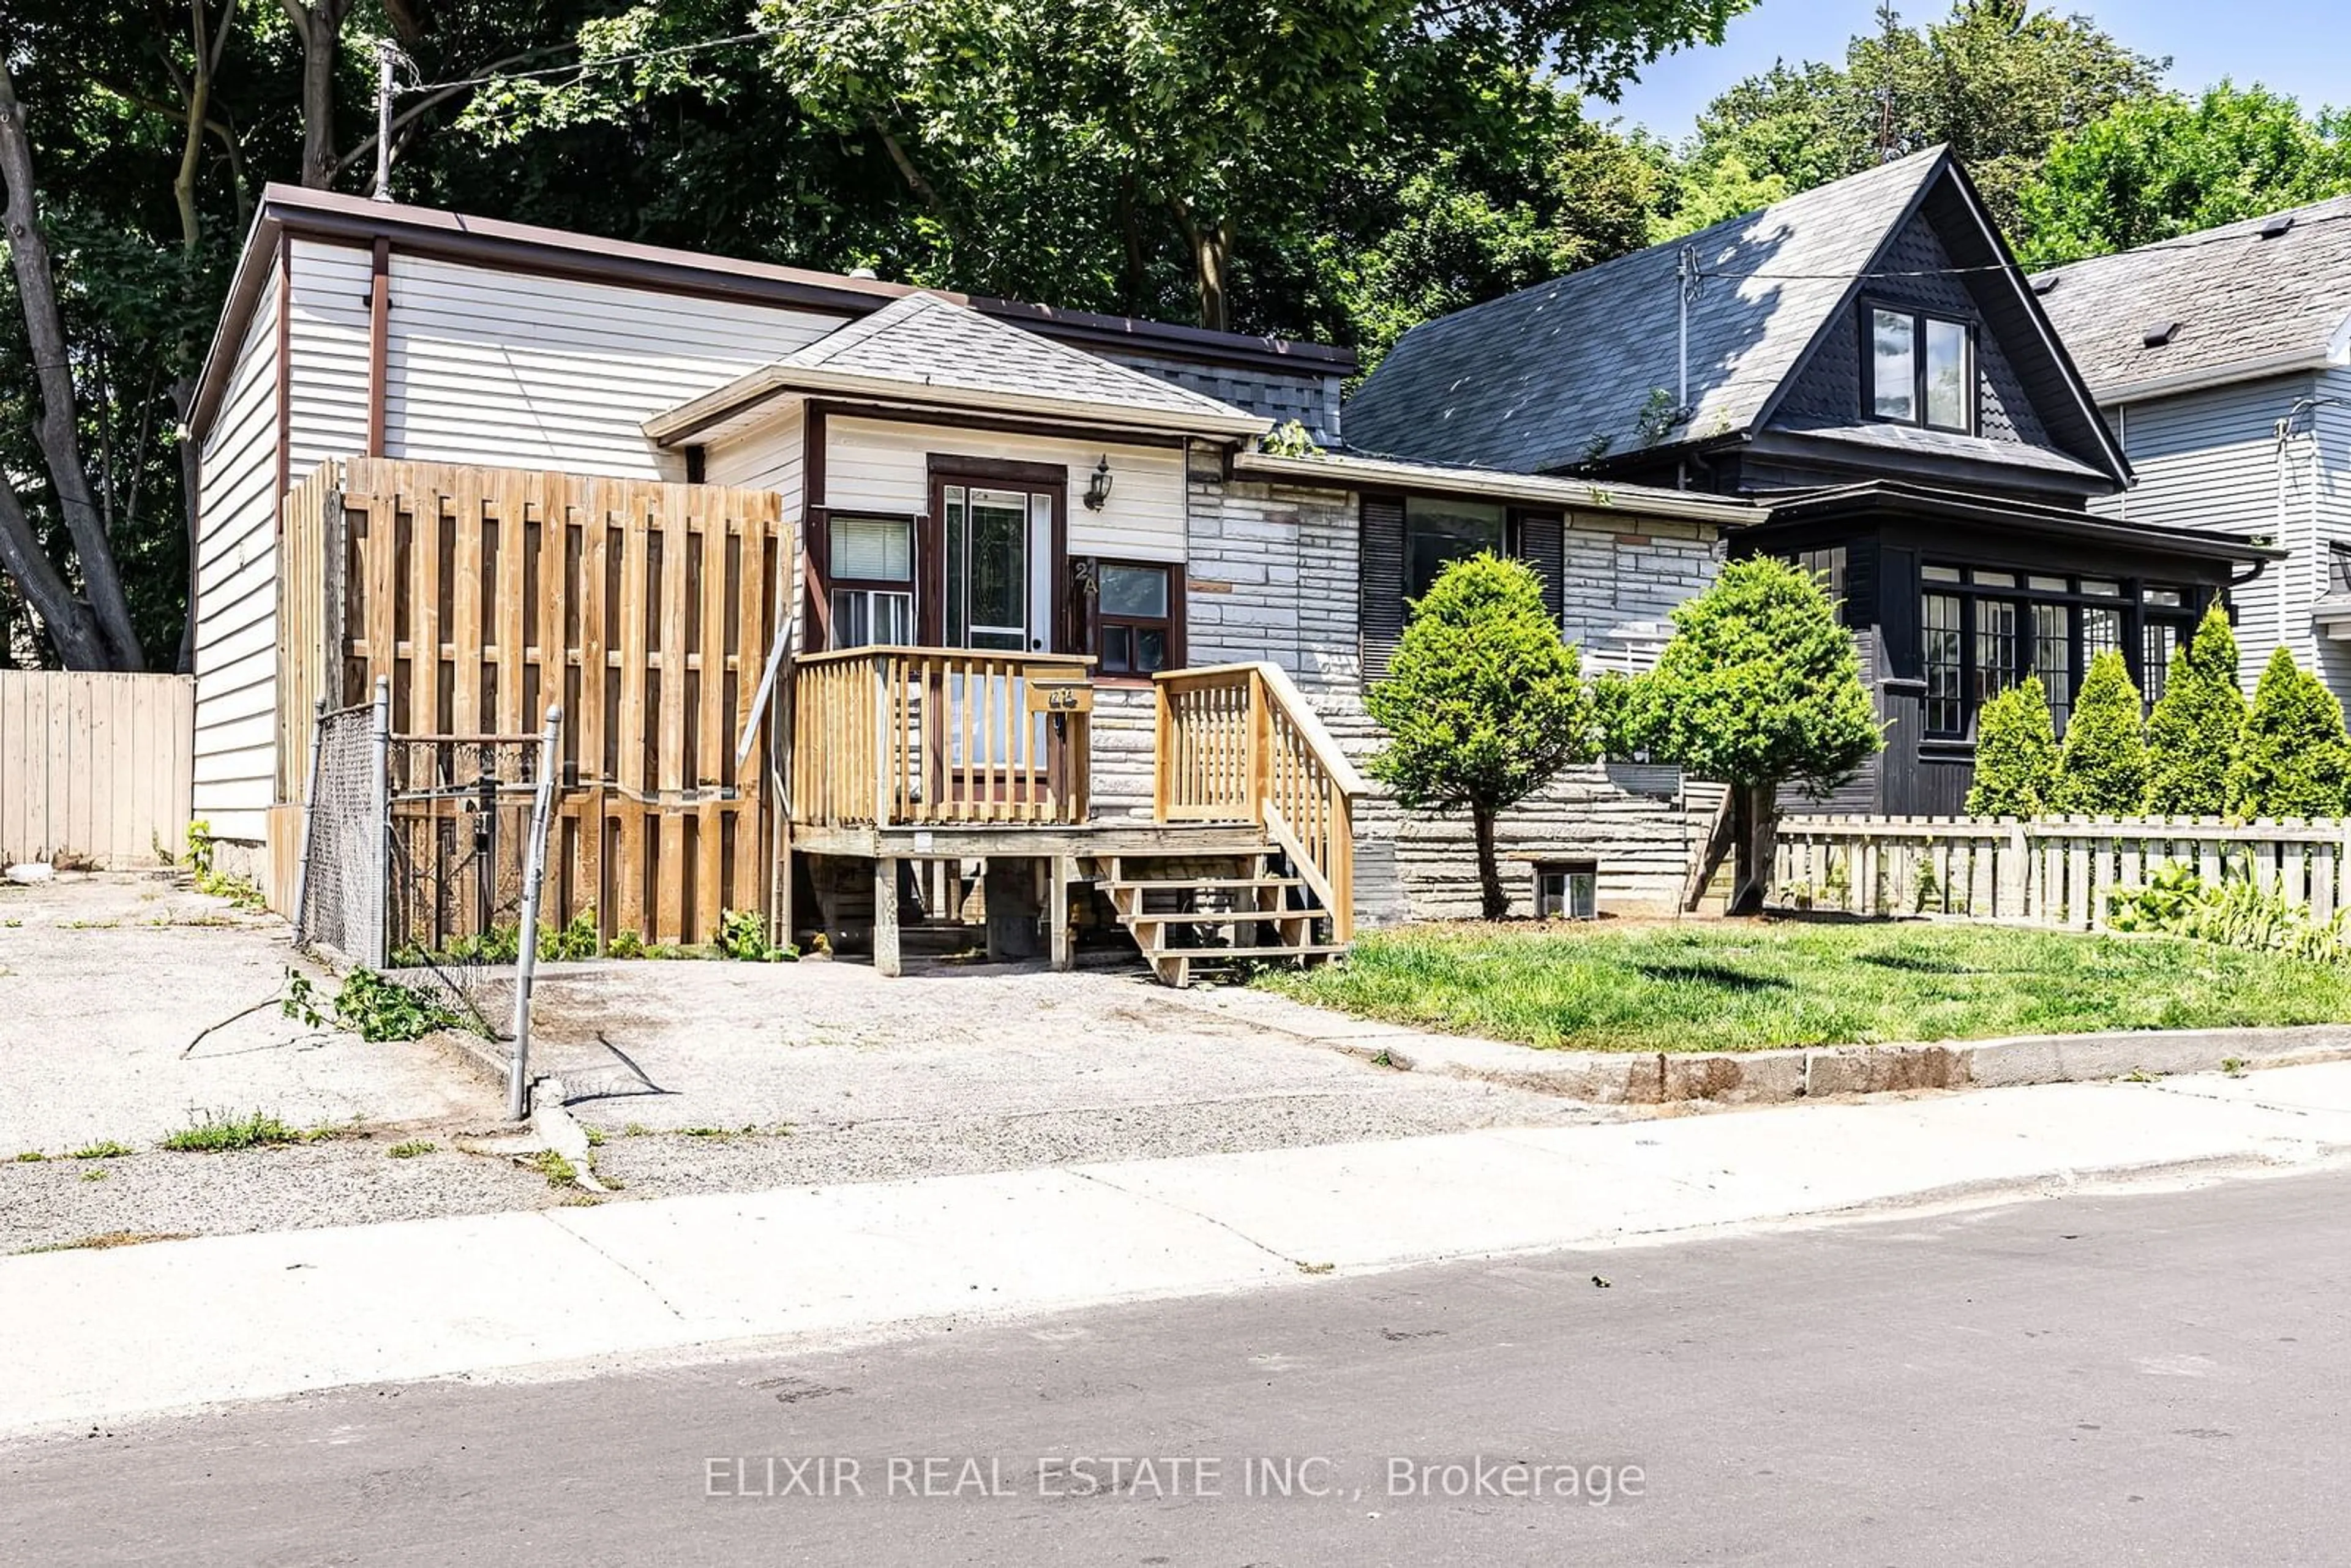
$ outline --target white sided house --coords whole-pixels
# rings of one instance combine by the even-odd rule
[[[643,799],[745,790],[710,737],[745,723],[768,746],[760,848],[775,874],[726,883],[729,904],[763,904],[799,930],[852,928],[955,918],[965,881],[912,873],[905,862],[1031,862],[1055,941],[1089,918],[1123,922],[1150,954],[1177,923],[1151,896],[1187,876],[1178,910],[1238,949],[1341,947],[1355,922],[1471,912],[1477,888],[1466,822],[1408,821],[1356,774],[1377,738],[1361,706],[1416,595],[1446,560],[1489,547],[1527,558],[1588,664],[1634,665],[1655,654],[1667,610],[1708,581],[1726,530],[1757,516],[1746,502],[1637,487],[1338,455],[1270,456],[1257,438],[1290,420],[1337,448],[1343,350],[959,296],[272,186],[247,245],[191,421],[200,449],[194,813],[261,865],[298,826],[310,679],[332,705],[360,700],[373,675],[401,683],[400,727],[429,734],[514,724],[581,671],[612,672],[611,727],[659,695],[643,637],[598,638],[612,606],[538,610],[528,678],[484,666],[482,707],[444,665],[465,629],[343,625],[331,509],[322,578],[292,498],[367,481],[570,497],[529,529],[574,540],[535,580],[543,606],[601,586],[580,558],[580,497],[626,494],[713,530],[726,507],[772,514],[783,549],[726,558],[723,615],[740,646],[698,655],[700,719],[567,754],[567,788],[620,787],[601,760],[643,745]],[[1514,904],[1522,913],[1673,907],[1712,812],[1667,771],[1590,767],[1504,820]],[[490,624],[507,578],[460,549],[416,591]],[[723,612],[716,560],[693,533],[704,597],[676,611],[680,628]],[[1255,920],[1202,919],[1193,894],[1247,885]],[[688,574],[676,557],[625,590],[674,601]],[[715,878],[664,925],[691,940]],[[765,648],[785,658],[773,705],[756,696]],[[479,657],[516,663],[526,622],[512,632]]]

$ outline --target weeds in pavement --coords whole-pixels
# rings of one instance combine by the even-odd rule
[[[218,1152],[268,1145],[296,1144],[305,1141],[305,1135],[275,1115],[256,1111],[239,1116],[208,1112],[199,1123],[169,1135],[162,1143],[164,1149],[178,1152]]]
[[[436,1144],[426,1140],[408,1140],[392,1145],[388,1151],[389,1157],[395,1159],[412,1159],[436,1152]]]
[[[95,1182],[108,1179],[110,1170],[102,1165],[82,1172],[79,1179],[85,1182]]]
[[[366,968],[356,968],[348,976],[334,1001],[334,1010],[342,1022],[371,1042],[412,1040],[438,1030],[463,1028],[463,1020],[450,1009],[434,998]]]
[[[41,1163],[48,1157],[41,1151],[36,1149],[21,1151],[14,1156],[15,1163]]]
[[[2231,1056],[2223,1059],[2220,1066],[2224,1074],[2231,1078],[2241,1078],[2247,1075],[2247,1063],[2244,1058]]]
[[[607,1134],[601,1130],[593,1126],[583,1126],[583,1131],[587,1143],[591,1148],[603,1146],[607,1140]]]
[[[554,1149],[541,1150],[531,1159],[531,1165],[542,1174],[551,1187],[575,1186],[579,1185],[579,1172],[570,1161]]]
[[[104,1159],[131,1155],[136,1152],[131,1146],[115,1140],[107,1139],[97,1141],[73,1151],[68,1157],[78,1160]]]

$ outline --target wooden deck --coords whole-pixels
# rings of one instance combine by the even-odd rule
[[[1164,673],[1155,678],[1153,820],[1094,817],[1091,798],[1091,660],[954,650],[884,646],[815,655],[795,663],[788,712],[789,852],[872,862],[872,934],[877,968],[899,969],[901,862],[984,862],[1018,871],[987,877],[992,951],[1001,902],[1040,921],[1057,967],[1072,963],[1073,890],[1098,886],[1160,977],[1176,985],[1217,963],[1289,956],[1303,963],[1345,951],[1353,933],[1353,810],[1364,786],[1317,717],[1278,668],[1259,663]]]

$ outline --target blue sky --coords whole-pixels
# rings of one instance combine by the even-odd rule
[[[2305,110],[2351,101],[2351,79],[2343,69],[2346,27],[2343,0],[2060,0],[2049,9],[2088,15],[2122,43],[2141,52],[2173,58],[2169,85],[2193,90],[2229,76],[2241,85],[2255,81],[2301,99]],[[1730,22],[1723,47],[1688,51],[1660,60],[1624,92],[1620,106],[1593,105],[1599,118],[1615,114],[1676,141],[1690,132],[1697,114],[1718,94],[1745,76],[1768,68],[1774,58],[1841,60],[1849,37],[1876,27],[1873,0],[1762,0],[1753,9]],[[1916,0],[1900,7],[1905,21],[1915,26],[1947,14],[1949,0]]]

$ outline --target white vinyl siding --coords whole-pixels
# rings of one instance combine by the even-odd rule
[[[1181,448],[1106,444],[1071,439],[833,416],[826,423],[826,504],[832,509],[924,514],[929,507],[927,457],[933,454],[1052,465],[1065,468],[1068,477],[1068,552],[1071,558],[1090,556],[1180,562],[1186,559],[1186,491],[1184,453]],[[1107,455],[1113,478],[1112,496],[1100,512],[1089,509],[1082,501],[1093,473]]]
[[[275,783],[276,542],[277,287],[274,272],[249,322],[200,457],[193,812],[222,838],[260,841]]]
[[[782,517],[797,528],[801,512],[804,426],[802,411],[796,403],[774,419],[741,435],[706,447],[703,477],[707,484],[769,489],[782,496]]]
[[[2232,590],[2243,684],[2249,693],[2273,652],[2283,643],[2307,667],[2318,657],[2309,606],[2325,586],[2325,537],[2339,537],[2344,525],[2340,485],[2332,473],[2349,457],[2332,410],[2319,409],[2319,436],[2335,498],[2319,497],[2319,538],[2314,538],[2309,418],[2297,422],[2301,433],[2282,448],[2276,430],[2298,400],[2323,390],[2312,375],[2296,375],[2250,382],[2110,409],[2106,412],[2137,477],[2133,490],[2091,502],[2092,511],[2145,525],[2205,529],[2265,539],[2294,551],[2293,559],[2270,562],[2256,578]]]
[[[370,250],[297,240],[292,243],[292,301],[287,346],[292,366],[288,387],[289,482],[298,483],[322,461],[365,454],[372,263]]]
[[[548,467],[636,478],[682,478],[677,455],[659,452],[641,433],[643,420],[789,354],[842,324],[839,317],[528,274],[502,272],[395,254],[392,259],[385,444],[388,455],[424,461]]]

